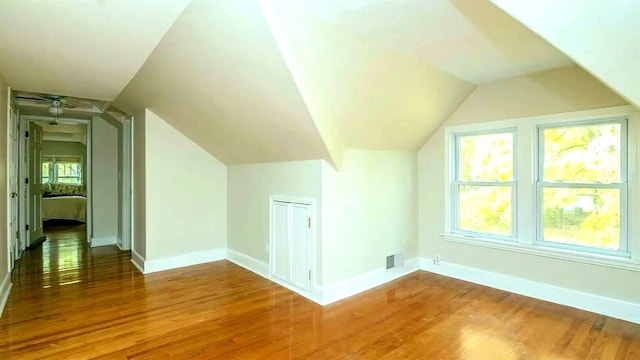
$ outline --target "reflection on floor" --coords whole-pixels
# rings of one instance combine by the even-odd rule
[[[127,253],[110,248],[88,249],[82,232],[75,228],[57,230],[38,252],[31,252],[14,275],[14,286],[0,322],[0,359],[279,359],[490,359],[502,360],[533,359],[640,359],[640,325],[634,324],[424,272],[417,272],[348,299],[323,307],[226,260],[142,276],[131,264]]]
[[[128,252],[121,252],[114,246],[90,248],[86,240],[86,228],[85,224],[63,223],[55,223],[46,225],[45,230],[46,241],[36,248],[26,251],[18,262],[12,274],[13,292],[20,292],[21,287],[38,285],[45,289],[54,286],[62,286],[80,282],[97,281],[96,276],[106,276],[100,272],[100,268],[105,262],[128,263],[130,257]]]

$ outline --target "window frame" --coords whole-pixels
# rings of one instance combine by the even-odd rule
[[[640,112],[631,106],[616,107],[527,117],[450,126],[444,128],[444,152],[445,168],[444,191],[444,231],[440,234],[445,240],[458,243],[558,259],[636,271],[640,271],[640,222],[631,222],[627,219],[640,218]],[[542,199],[538,196],[538,182],[542,169],[540,161],[539,127],[566,127],[577,124],[602,123],[610,123],[617,120],[626,121],[626,136],[622,136],[625,149],[621,149],[621,161],[626,160],[627,166],[621,169],[621,181],[626,178],[626,196],[621,192],[621,209],[626,209],[626,213],[621,211],[621,239],[624,231],[624,235],[626,251],[611,253],[607,251],[589,251],[571,246],[553,246],[558,243],[546,241],[537,241],[541,230],[538,226]],[[516,236],[511,242],[481,233],[472,233],[465,231],[458,231],[453,214],[457,211],[452,182],[456,179],[458,167],[456,134],[487,133],[504,131],[509,128],[516,128],[514,143],[514,178],[517,194],[516,216],[511,221],[516,230]],[[592,184],[586,183],[584,187],[599,187]],[[598,249],[593,247],[584,247],[589,250]],[[559,183],[561,187],[567,184]],[[623,200],[627,206],[622,205]]]
[[[533,243],[538,245],[578,251],[630,258],[628,235],[628,166],[628,118],[624,117],[612,117],[614,118],[571,122],[559,124],[543,124],[537,125],[537,142],[536,146],[537,154],[536,209],[536,234]],[[620,250],[611,250],[603,248],[585,246],[544,240],[543,233],[543,194],[544,188],[555,188],[589,189],[615,189],[620,191]],[[607,184],[603,183],[557,182],[544,181],[544,130],[548,129],[613,124],[620,124],[620,182]]]
[[[42,161],[42,165],[47,162],[50,163],[49,170],[48,183],[59,183],[59,177],[57,165],[58,162],[65,163],[73,163],[78,164],[80,172],[79,176],[75,177],[64,176],[61,178],[78,178],[80,182],[76,183],[67,183],[65,184],[84,185],[84,168],[83,164],[84,164],[82,156],[74,156],[66,155],[64,156],[44,155],[42,159],[46,158],[50,161]],[[41,179],[44,185],[44,173]]]
[[[454,157],[454,178],[451,182],[452,206],[452,232],[469,237],[475,237],[480,236],[502,241],[516,241],[517,236],[517,158],[515,152],[517,148],[516,127],[506,127],[506,128],[481,131],[459,132],[454,134]],[[492,135],[495,134],[512,134],[512,171],[513,175],[511,181],[502,182],[498,181],[466,181],[460,180],[460,157],[461,149],[460,138],[470,136]],[[508,236],[492,233],[469,230],[460,228],[460,211],[459,186],[473,186],[482,186],[511,187],[511,234]]]

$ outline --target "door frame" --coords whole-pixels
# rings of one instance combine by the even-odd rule
[[[21,151],[20,146],[20,112],[18,104],[15,98],[11,87],[7,87],[8,100],[7,104],[7,135],[6,139],[7,143],[6,154],[6,171],[7,217],[6,221],[7,227],[7,259],[8,271],[11,272],[15,265],[15,261],[19,259],[25,247],[22,236],[23,232],[21,229],[22,224],[20,216],[20,203],[21,199],[20,192],[20,155]],[[17,167],[15,177],[16,182],[17,202],[17,208],[13,208],[11,193],[12,193],[11,172],[10,165],[14,160]],[[17,148],[13,150],[12,135],[14,129],[17,134]],[[14,214],[16,222],[14,230],[10,225],[13,221]],[[12,248],[13,238],[17,243],[17,249]],[[16,112],[18,121],[14,122],[14,111]],[[16,233],[13,231],[17,231],[19,235],[16,240]],[[15,159],[10,159],[11,155]],[[16,129],[12,128],[16,125]]]
[[[316,282],[316,271],[317,267],[316,258],[316,212],[315,199],[276,195],[269,196],[269,235],[268,244],[265,245],[265,250],[268,250],[268,272],[270,280],[275,282],[315,302],[319,302],[321,299],[317,298],[316,294],[319,287]],[[310,210],[309,215],[311,224],[309,228],[310,246],[308,254],[310,267],[309,291],[307,292],[293,285],[279,279],[274,276],[273,271],[275,250],[274,233],[274,225],[273,227],[274,217],[273,206],[276,202],[285,203],[297,204],[309,206]]]
[[[92,191],[91,171],[92,167],[91,160],[91,144],[92,140],[91,131],[91,121],[86,119],[70,118],[59,118],[58,120],[62,122],[68,123],[85,124],[87,128],[86,131],[86,149],[85,153],[86,161],[86,169],[84,169],[86,177],[85,189],[86,193],[86,233],[88,241],[90,241],[92,232],[92,212],[93,210],[91,197]],[[54,117],[48,116],[26,115],[20,115],[20,125],[21,133],[28,130],[30,122],[45,122],[52,121]],[[23,163],[19,167],[22,171],[20,172],[19,179],[28,177],[29,165],[29,161],[28,144],[26,144],[29,138],[23,137],[22,145],[25,157],[19,160]],[[19,210],[24,220],[21,226],[25,226],[31,210],[28,201],[25,201],[23,211]],[[31,239],[29,239],[29,235],[26,230],[23,236],[27,247],[31,245]],[[30,195],[29,187],[25,186],[25,191],[26,199],[28,200]]]
[[[122,144],[121,142],[122,156],[120,165],[121,207],[121,215],[120,224],[121,234],[119,234],[121,241],[120,250],[132,250],[133,240],[133,221],[132,216],[133,212],[132,208],[133,204],[132,188],[133,178],[133,126],[131,117],[124,117],[122,123],[121,134]]]

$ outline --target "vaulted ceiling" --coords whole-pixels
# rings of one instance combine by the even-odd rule
[[[291,1],[287,0],[229,0],[211,1],[141,0],[128,2],[112,0],[39,2],[8,0],[0,2],[0,71],[14,89],[107,100],[132,113],[147,107],[226,164],[325,158],[338,167],[345,148],[416,150],[466,98],[478,84],[570,65],[576,61],[628,99],[633,87],[584,60],[584,55],[550,35],[547,27],[500,0],[432,0],[428,1],[338,0]],[[578,34],[570,33],[575,38],[570,45],[581,42]],[[572,17],[569,12],[555,17]]]
[[[103,100],[113,100],[131,80],[177,17],[188,4],[189,0],[86,1],[41,1],[1,0],[0,5],[0,71],[11,86],[19,90]]]

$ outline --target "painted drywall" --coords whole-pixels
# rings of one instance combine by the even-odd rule
[[[92,184],[92,201],[93,239],[110,238],[117,238],[118,234],[118,160],[117,156],[118,152],[118,132],[115,127],[99,117],[93,117],[91,125],[92,139],[92,149],[91,153],[92,161],[92,174],[91,178]]]
[[[324,286],[386,267],[386,256],[402,252],[407,260],[417,255],[417,153],[409,151],[376,151],[348,149],[345,154],[341,168],[338,172],[325,162],[323,168],[323,276]]]
[[[138,107],[147,107],[182,133],[226,164],[248,164],[252,163],[326,158],[327,151],[304,102],[256,1],[193,1],[177,19],[142,67],[114,102],[116,106],[131,113]],[[198,56],[184,56],[196,50]]]
[[[74,156],[81,157],[83,165],[82,176],[83,183],[86,184],[87,162],[86,146],[83,144],[78,142],[56,141],[49,141],[45,140],[42,144],[43,156]]]
[[[423,57],[409,55],[374,41],[380,36],[361,36],[346,24],[342,23],[336,26],[308,13],[309,7],[303,2],[285,3],[277,1],[260,1],[267,21],[321,135],[331,153],[333,159],[340,159],[345,147],[378,150],[417,150],[476,86],[434,66]],[[359,13],[371,14],[380,7],[373,6]],[[407,6],[399,6],[403,9],[416,8]],[[400,15],[388,9],[395,16]],[[335,160],[334,165],[341,164]]]
[[[227,171],[226,166],[151,111],[146,111],[144,129],[145,179],[146,249],[145,254],[146,260],[159,259],[227,247]]]
[[[93,99],[112,100],[117,96],[139,69],[185,7],[189,4],[190,0],[139,0],[135,1],[91,1],[69,2],[64,1],[44,2],[18,1],[0,1],[0,41],[2,48],[0,59],[6,79],[17,89],[42,93],[67,95]],[[72,37],[74,41],[61,41]]]
[[[0,75],[0,124],[4,124],[0,128],[0,196],[4,199],[8,199],[7,188],[7,165],[6,161],[7,153],[7,129],[9,120],[8,117],[8,109],[9,99],[8,86],[1,73]],[[7,232],[7,201],[0,201],[0,234],[2,234],[0,244],[0,285],[8,273],[9,268],[7,251],[9,246]]]
[[[228,167],[228,222],[229,236],[228,247],[265,263],[269,263],[269,255],[266,249],[269,239],[270,196],[274,195],[315,200],[316,210],[315,228],[316,244],[316,273],[314,279],[317,284],[322,284],[321,258],[322,226],[317,226],[322,223],[322,160],[317,160],[305,161],[285,162],[248,165],[237,165]]]
[[[132,251],[141,256],[143,262],[146,255],[146,170],[145,129],[146,109],[141,109],[133,114],[133,142],[132,146],[133,156],[133,181],[132,185],[133,191],[133,228]]]
[[[491,0],[494,4],[519,21],[570,57],[588,71],[635,105],[640,107],[640,27],[638,23],[640,16],[640,7],[637,0],[620,0],[610,1],[592,0],[570,1],[540,0],[535,1],[523,0]]]
[[[444,131],[441,127],[419,152],[419,235],[421,256],[431,258],[438,253],[443,261],[476,268],[618,299],[640,303],[640,288],[637,281],[637,272],[614,269],[596,265],[592,265],[455,243],[444,240],[440,235],[444,230],[444,201],[443,190],[445,185],[444,162]],[[591,109],[623,105],[627,103],[597,80],[579,68],[572,67],[480,85],[446,122],[443,126]]]

